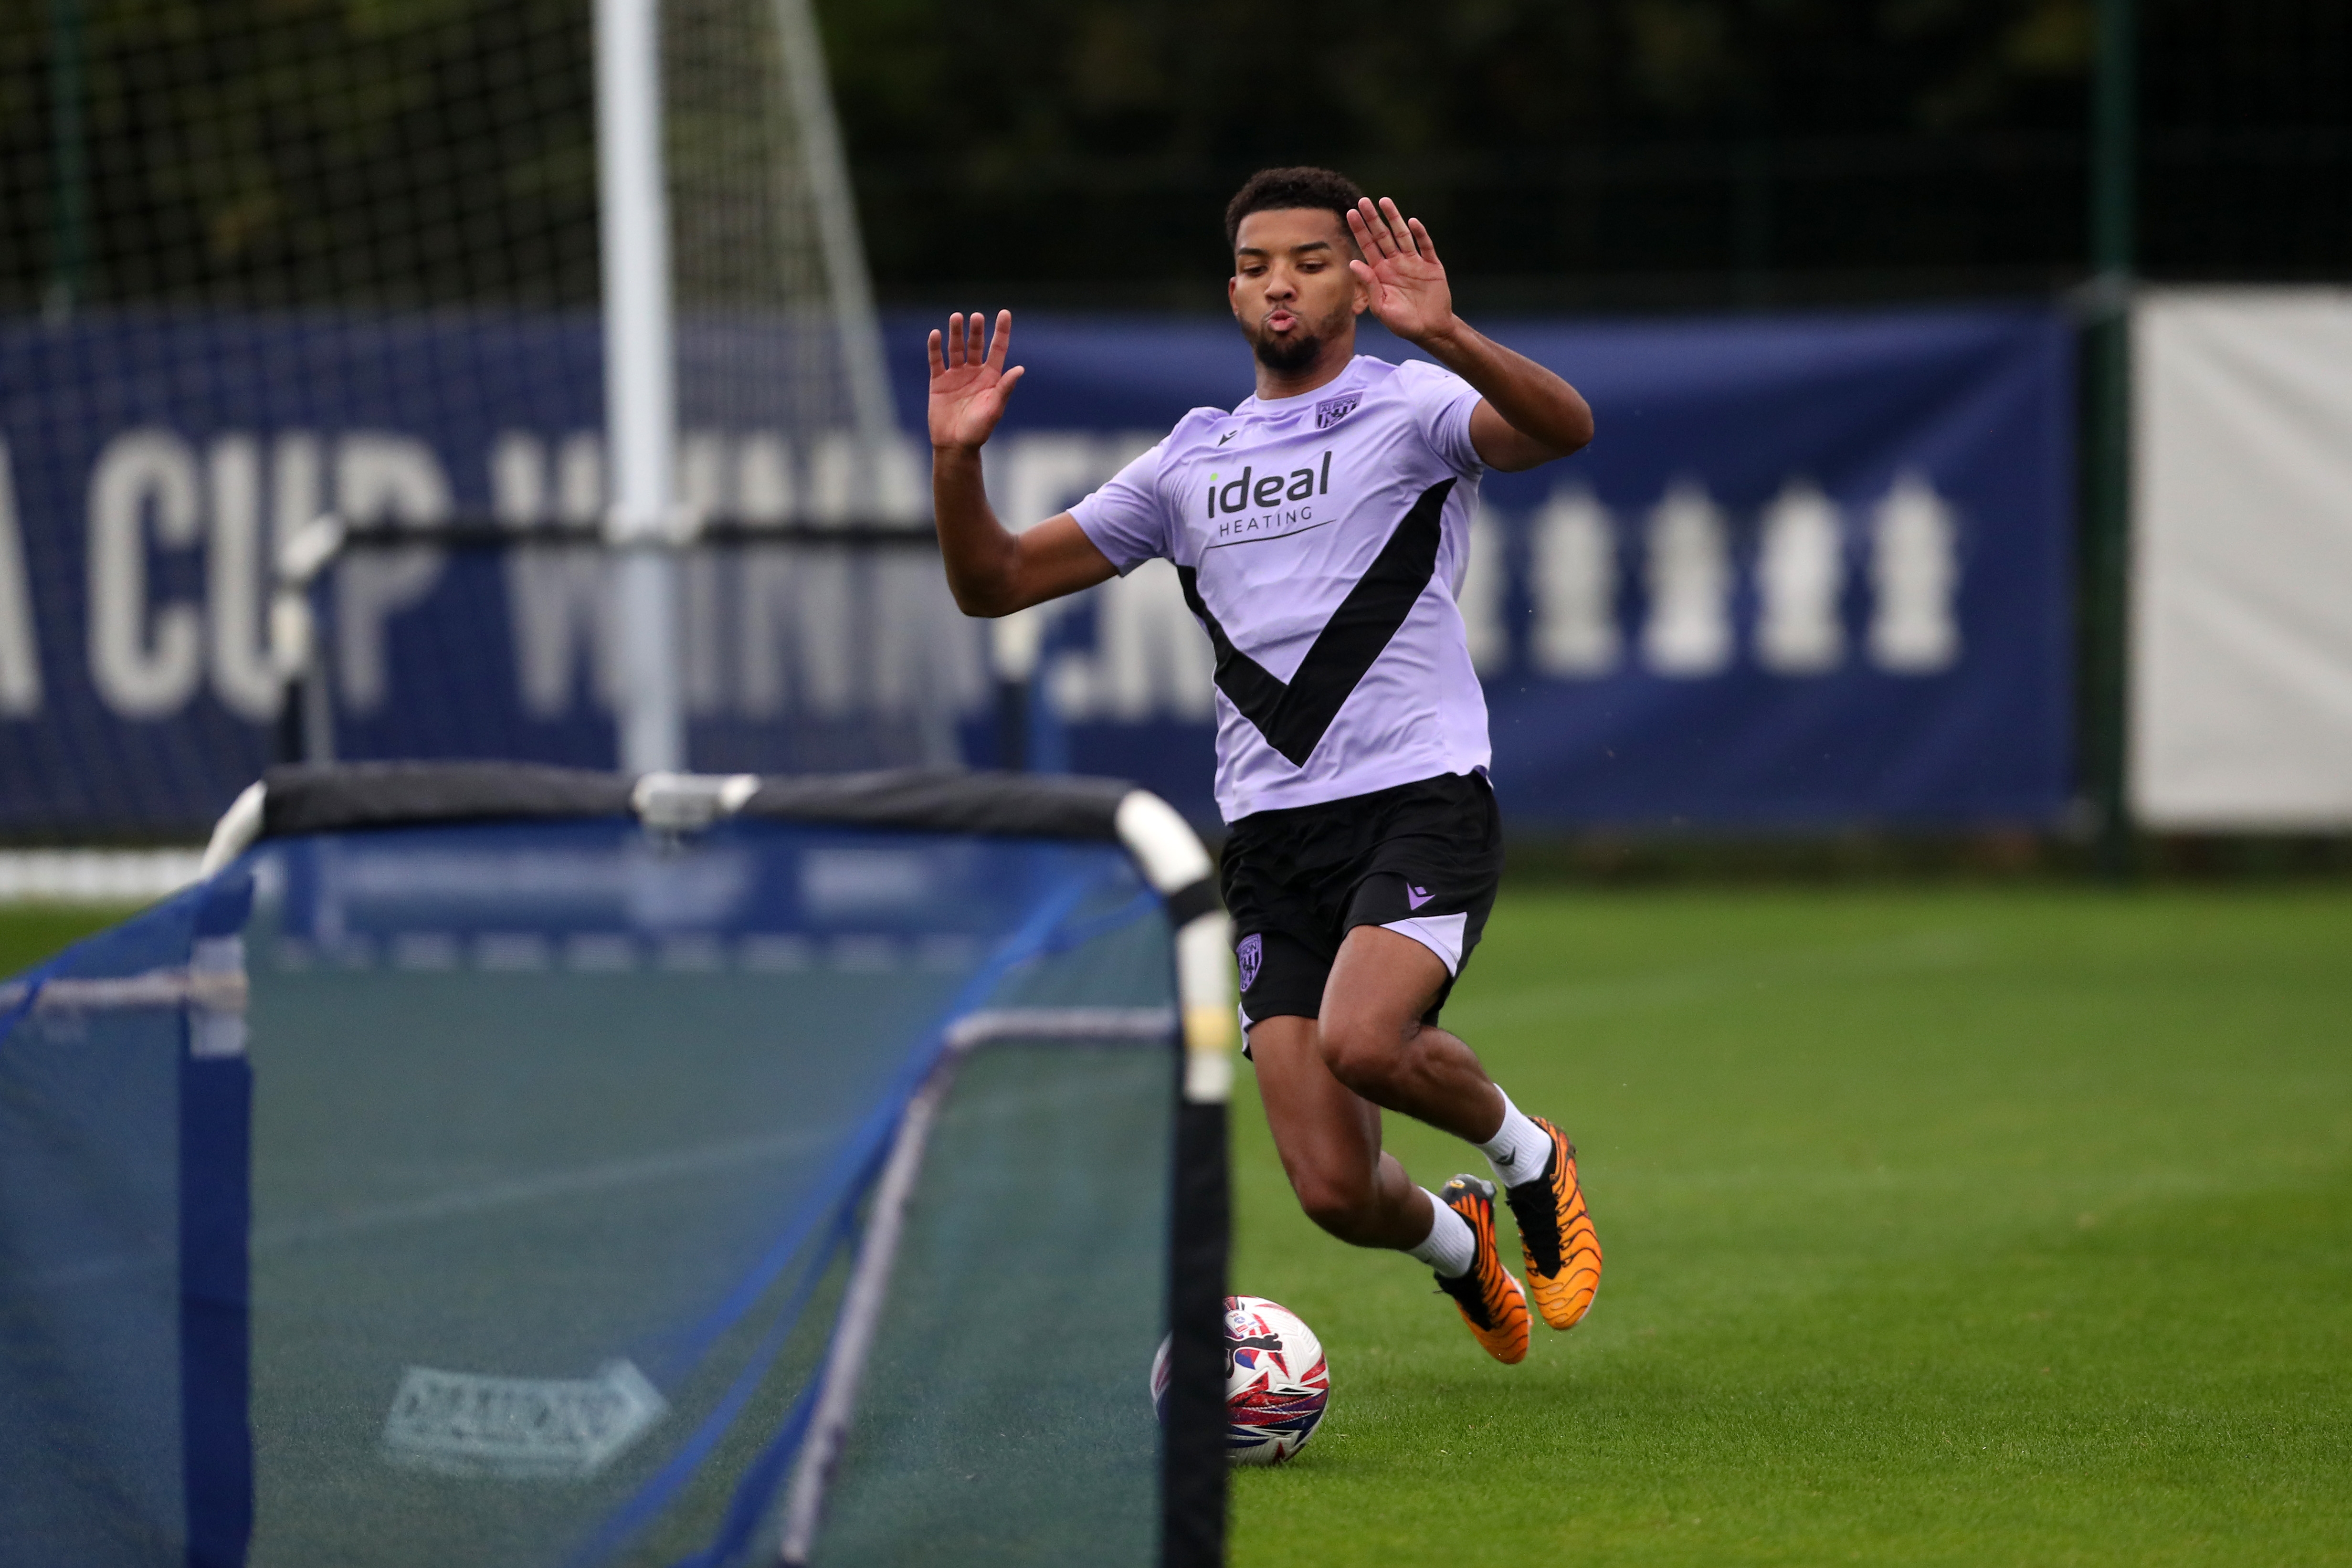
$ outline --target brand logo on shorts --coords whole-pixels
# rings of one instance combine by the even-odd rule
[[[1362,394],[1360,391],[1322,401],[1316,405],[1317,429],[1327,430],[1340,422],[1359,406]]]
[[[1409,907],[1416,910],[1431,900],[1433,895],[1423,888],[1407,883]]]
[[[1243,938],[1237,946],[1236,952],[1239,972],[1240,989],[1245,991],[1253,986],[1261,966],[1263,956],[1263,936],[1254,933]]]

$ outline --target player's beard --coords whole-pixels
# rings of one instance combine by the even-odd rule
[[[1268,368],[1286,374],[1299,371],[1313,363],[1323,345],[1323,338],[1312,332],[1301,330],[1283,337],[1266,333],[1253,334],[1253,346],[1256,360]]]
[[[1336,315],[1330,319],[1309,326],[1303,316],[1298,317],[1298,325],[1288,334],[1277,336],[1261,326],[1247,332],[1256,359],[1267,368],[1284,373],[1293,373],[1311,366],[1333,332],[1337,330],[1342,319]]]

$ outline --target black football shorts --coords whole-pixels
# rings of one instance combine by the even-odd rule
[[[1444,775],[1368,794],[1309,806],[1256,811],[1232,825],[1221,862],[1222,891],[1235,933],[1243,1027],[1273,1016],[1318,1017],[1327,977],[1345,936],[1358,925],[1380,925],[1420,941],[1444,960],[1450,974],[1422,1021],[1433,1024],[1483,931],[1497,891],[1503,858],[1499,812],[1484,774]]]

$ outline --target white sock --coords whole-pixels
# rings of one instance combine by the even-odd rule
[[[1538,1179],[1543,1175],[1554,1148],[1550,1136],[1515,1106],[1505,1092],[1503,1121],[1495,1136],[1480,1145],[1500,1185],[1507,1188]]]
[[[1468,1272],[1475,1261],[1476,1238],[1467,1221],[1423,1188],[1433,1214],[1430,1235],[1417,1246],[1409,1249],[1409,1255],[1447,1278],[1457,1278]]]

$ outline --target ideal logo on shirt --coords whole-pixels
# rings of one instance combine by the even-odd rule
[[[1305,501],[1328,494],[1332,451],[1326,449],[1317,466],[1256,476],[1253,465],[1245,466],[1237,478],[1220,483],[1221,476],[1212,473],[1207,489],[1207,516],[1213,518],[1280,507],[1286,502]]]
[[[1317,430],[1328,430],[1344,419],[1357,408],[1361,401],[1362,393],[1360,390],[1319,402],[1315,408]]]

